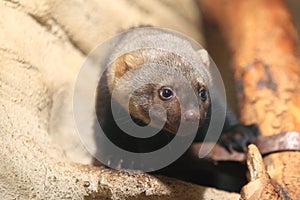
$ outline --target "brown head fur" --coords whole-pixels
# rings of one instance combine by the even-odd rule
[[[129,102],[129,112],[133,117],[141,120],[147,124],[151,121],[149,112],[153,106],[158,105],[162,107],[165,111],[158,111],[153,113],[152,120],[165,121],[165,129],[171,132],[176,133],[181,122],[181,118],[185,121],[193,122],[202,124],[208,111],[210,102],[206,82],[202,76],[203,67],[208,66],[194,66],[189,62],[180,56],[176,54],[159,49],[146,48],[128,52],[118,57],[108,72],[112,91],[117,84],[121,84],[121,94],[117,96],[117,100],[121,105],[126,106],[126,94],[122,95],[122,92],[132,91]],[[191,87],[197,99],[196,103],[191,101],[191,97],[186,92],[190,89],[186,87]],[[140,82],[146,83],[138,86]],[[184,86],[186,81],[189,86]],[[202,91],[201,96],[199,95]],[[163,95],[168,96],[167,98]]]

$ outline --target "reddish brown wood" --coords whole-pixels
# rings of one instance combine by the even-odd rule
[[[238,88],[238,97],[241,115],[241,120],[246,123],[257,123],[261,130],[262,135],[266,136],[275,134],[285,131],[300,131],[300,68],[299,55],[297,47],[298,40],[294,25],[289,12],[283,0],[198,0],[203,10],[204,16],[209,20],[217,24],[230,50],[234,75]],[[300,199],[300,152],[294,151],[285,151],[287,152],[273,153],[264,157],[264,161],[266,168],[272,179],[282,187],[292,199]]]

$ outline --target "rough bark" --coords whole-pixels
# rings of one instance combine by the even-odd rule
[[[37,1],[17,1],[0,1],[0,141],[0,199],[7,199],[238,199],[238,194],[230,193],[194,185],[168,178],[139,173],[121,172],[77,163],[90,163],[91,157],[84,150],[76,133],[71,111],[72,101],[72,88],[78,72],[86,54],[98,44],[119,31],[142,24],[149,24],[172,28],[185,33],[200,41],[202,37],[198,34],[199,14],[193,1],[163,1],[130,1],[102,1],[49,1],[45,0]]]
[[[271,1],[265,0],[234,0],[230,1],[222,0],[198,0],[201,5],[205,17],[218,25],[230,50],[234,75],[238,89],[241,120],[246,123],[257,123],[263,136],[267,136],[286,131],[300,131],[300,84],[299,86],[300,76],[299,52],[297,48],[298,42],[297,34],[290,14],[286,6],[282,0],[275,0]],[[286,195],[293,199],[300,199],[300,173],[299,169],[300,159],[300,151],[284,151],[282,152],[273,152],[263,158],[264,163],[268,173],[272,179],[270,181],[284,190]],[[269,191],[273,195],[268,196],[258,188],[249,189],[250,185],[247,185],[243,191],[247,190],[248,194],[244,193],[242,197],[246,199],[268,199],[284,198],[278,194],[278,190],[274,189]],[[267,184],[262,184],[261,187],[267,187]],[[253,176],[251,180],[260,178]],[[249,155],[249,159],[254,158]]]

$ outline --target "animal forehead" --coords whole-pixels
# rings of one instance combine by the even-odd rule
[[[192,86],[197,88],[200,86],[206,86],[206,82],[204,78],[202,73],[200,73],[196,70],[195,69],[191,69],[187,70],[188,69],[183,69],[181,68],[180,72],[179,70],[180,77],[178,76],[174,76],[168,80],[172,81],[175,87],[176,86],[180,88],[186,84],[183,83],[187,82]]]
[[[185,79],[191,81],[200,83],[204,86],[206,82],[206,78],[209,73],[207,69],[202,66],[194,66],[187,62],[173,62],[172,64],[166,65],[160,65],[160,70],[162,74],[165,78],[169,78],[171,80],[179,80]],[[177,82],[179,81],[174,81]]]
[[[160,73],[156,75],[172,78],[177,79],[184,78],[189,80],[193,79],[194,80],[198,80],[198,79],[204,82],[204,77],[202,76],[208,73],[207,69],[206,69],[201,66],[194,66],[189,63],[185,62],[186,63],[176,62],[172,62],[167,64],[165,63],[155,62],[155,66],[151,67],[150,71],[154,70]]]

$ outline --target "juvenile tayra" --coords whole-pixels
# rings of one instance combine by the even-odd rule
[[[134,152],[150,152],[158,149],[169,143],[174,137],[179,130],[179,126],[183,127],[181,133],[182,135],[189,134],[189,126],[197,125],[195,141],[203,141],[211,119],[211,103],[212,98],[220,99],[216,105],[221,110],[226,107],[223,100],[217,96],[211,96],[214,79],[209,70],[211,64],[210,59],[206,51],[202,49],[195,50],[193,44],[185,38],[164,30],[152,28],[136,28],[124,33],[121,39],[116,42],[107,53],[105,60],[101,63],[102,67],[107,68],[100,80],[98,85],[96,98],[96,111],[98,120],[107,137],[116,145],[123,149]],[[258,129],[253,125],[246,126],[240,123],[231,112],[227,109],[226,116],[221,136],[218,142],[228,150],[234,149],[238,151],[243,151],[249,143],[253,141],[258,133]],[[163,128],[159,133],[154,136],[147,138],[140,138],[129,135],[123,132],[118,126],[112,114],[111,105],[111,101],[115,102],[114,106],[117,106],[120,113],[124,113],[129,112],[132,119],[137,125],[144,126],[150,123],[154,127],[163,121]],[[151,114],[151,109],[158,105],[165,110],[161,112],[159,111]],[[117,85],[119,93],[112,98],[113,92]],[[100,145],[99,149],[102,153],[106,151],[105,146]],[[192,100],[192,96],[196,96],[196,103]],[[193,90],[193,95],[187,92]],[[125,102],[128,96],[130,102]],[[183,83],[187,81],[189,86]],[[128,91],[133,91],[129,94],[128,95]],[[126,119],[123,123],[127,123]]]

